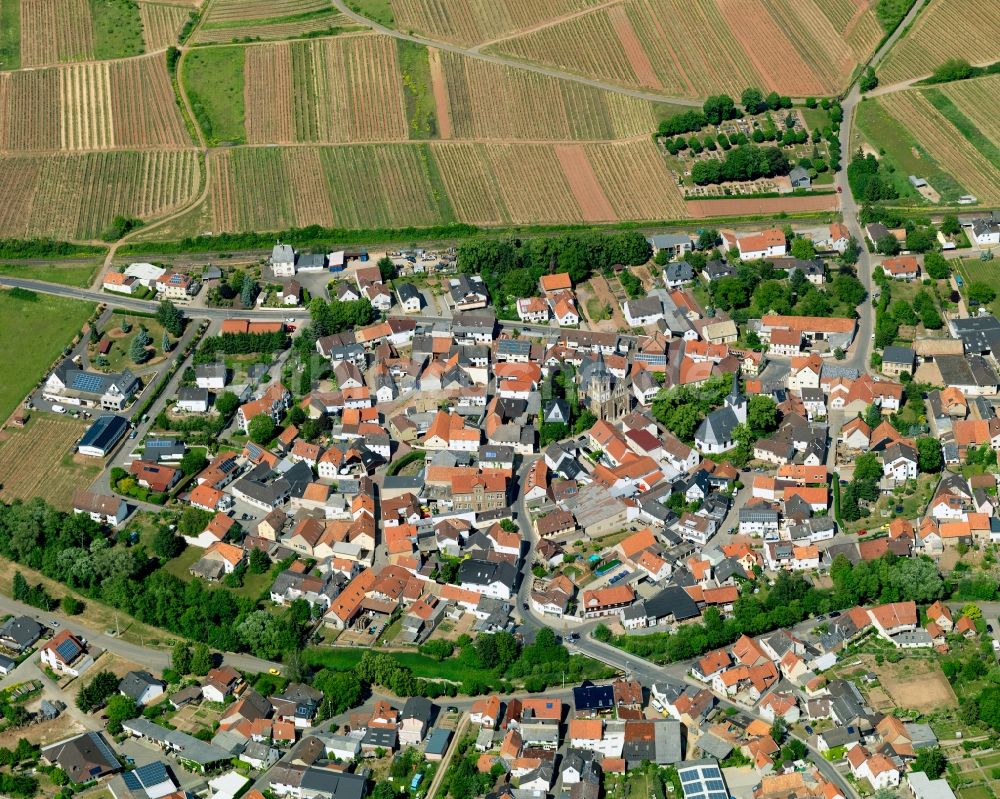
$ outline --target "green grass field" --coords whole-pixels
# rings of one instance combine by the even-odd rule
[[[210,144],[228,143],[242,143],[245,139],[244,116],[244,70],[245,48],[236,46],[226,46],[199,49],[188,53],[183,59],[181,66],[181,76],[197,121]]]
[[[11,70],[18,69],[20,65],[20,0],[0,0],[0,70]]]
[[[959,272],[966,284],[974,282],[984,283],[996,289],[1000,286],[1000,259],[995,258],[991,261],[981,261],[977,259],[964,259],[960,261]],[[1000,314],[1000,291],[997,296],[990,305],[991,313]]]
[[[902,199],[911,199],[917,202],[924,202],[908,181],[908,176],[914,174],[925,178],[940,194],[943,202],[954,201],[965,192],[952,175],[942,170],[920,145],[874,101],[868,99],[857,106],[855,117],[855,124],[862,137],[880,153],[880,158],[890,170],[893,183]]]
[[[0,294],[0,363],[7,365],[5,380],[0,381],[0,420],[5,420],[42,377],[90,316],[94,308],[93,304],[62,298],[36,294],[36,299],[28,300],[12,297],[9,292],[3,290]]]
[[[407,116],[411,139],[427,139],[436,135],[435,102],[431,89],[430,68],[427,48],[407,41],[397,40],[397,49],[404,91]]]
[[[962,788],[957,791],[957,795],[959,799],[994,799],[994,794],[983,784],[978,786],[974,786]]]
[[[152,353],[144,364],[138,364],[141,366],[153,363],[162,356],[162,340],[164,328],[157,320],[145,317],[134,317],[115,313],[101,332],[108,333],[113,342],[112,346],[106,357],[108,364],[104,367],[99,367],[101,371],[115,372],[127,368],[134,369],[138,367],[130,357],[129,352],[133,340],[139,332],[141,327],[145,327],[151,339]],[[120,325],[126,318],[131,326],[130,331],[123,336],[120,332]],[[91,344],[89,356],[92,360],[97,357],[96,347]]]
[[[139,8],[137,4],[131,0],[89,0],[93,20],[94,42],[94,58],[102,60],[136,56],[144,53],[143,31]]]
[[[85,288],[89,286],[102,263],[89,261],[63,262],[56,264],[34,264],[0,263],[0,275],[36,280],[63,285]]]
[[[360,14],[374,21],[387,27],[393,27],[394,23],[394,17],[391,4],[388,0],[347,0],[348,7]]]

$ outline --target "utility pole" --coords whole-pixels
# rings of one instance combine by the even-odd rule
[[[120,638],[120,631],[118,613],[116,610],[115,614],[116,630],[116,638]]]

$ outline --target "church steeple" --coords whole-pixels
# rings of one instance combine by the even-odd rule
[[[733,378],[732,389],[725,399],[725,405],[732,409],[737,418],[741,424],[746,422],[747,410],[747,400],[740,390],[739,381],[739,369],[733,373]]]

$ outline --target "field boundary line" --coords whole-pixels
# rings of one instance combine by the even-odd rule
[[[496,38],[478,43],[469,49],[473,52],[479,52],[483,48],[549,28],[564,22],[568,22],[580,17],[616,6],[624,4],[625,0],[606,0],[596,5],[581,9],[550,19],[529,27],[520,29]]]

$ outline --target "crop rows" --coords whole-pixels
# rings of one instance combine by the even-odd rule
[[[27,70],[0,75],[0,151],[76,151],[157,147],[164,148],[190,147],[191,142],[173,92],[162,54],[148,57]]]
[[[878,101],[926,150],[939,165],[982,202],[995,202],[1000,196],[1000,171],[984,156],[918,91],[906,91],[880,97]]]
[[[588,156],[610,202],[621,220],[666,219],[687,217],[685,204],[672,174],[651,140],[632,142],[591,144],[587,146]]]
[[[0,234],[8,237],[27,238],[28,222],[30,214],[39,171],[43,160],[37,158],[14,157],[0,158],[0,184],[5,188],[0,194]]]
[[[819,90],[811,93],[820,94],[833,94],[838,90],[852,71],[855,60],[850,48],[826,17],[821,13],[810,0],[798,0],[794,3],[789,3],[785,0],[761,0],[768,13],[782,31],[792,33],[787,37],[790,44],[818,81]],[[801,96],[796,92],[790,92],[796,96]]]
[[[0,93],[0,147],[3,151],[54,150],[60,147],[60,120],[57,110],[60,106],[60,84],[57,70],[30,70],[0,75],[0,83],[4,88]]]
[[[738,94],[749,84],[795,96],[831,94],[843,88],[857,61],[869,55],[882,34],[870,6],[856,6],[849,0],[624,0],[619,4],[601,8],[489,45],[493,51],[591,77],[639,88],[652,87],[673,94],[697,97],[722,91]],[[835,16],[828,18],[818,5],[837,6]]]
[[[296,141],[293,135],[291,47],[288,43],[246,47],[244,93],[246,139],[249,144],[266,143],[284,143]]]
[[[506,54],[529,61],[550,65],[568,71],[628,85],[639,85],[639,79],[632,68],[627,55],[606,10],[599,10],[501,43],[494,48]]]
[[[188,18],[190,11],[186,6],[142,2],[140,6],[140,12],[143,28],[143,34],[146,50],[150,52],[159,51],[177,43],[178,37],[181,29]]]
[[[724,17],[749,58],[761,74],[765,87],[796,96],[801,96],[822,93],[823,86],[793,46],[791,40],[768,13],[761,0],[721,0],[720,6]],[[790,32],[793,37],[798,32]]]
[[[1000,147],[1000,115],[997,110],[1000,106],[1000,76],[991,76],[983,78],[949,84],[940,88],[980,130],[988,138]]]
[[[431,181],[426,145],[359,145],[315,148],[245,148],[217,153],[213,156],[212,207],[215,228],[219,230],[279,230],[294,226],[321,224],[358,228],[432,225],[444,221],[440,203]]]
[[[454,138],[554,140],[622,138],[645,134],[655,126],[651,103],[584,85],[447,52],[441,52]],[[534,113],[524,114],[524,108],[532,108]]]
[[[330,14],[312,15],[300,20],[269,22],[265,20],[257,21],[245,21],[241,24],[228,24],[221,26],[203,26],[198,29],[194,39],[199,43],[226,43],[246,37],[262,40],[294,39],[312,33],[351,26],[355,24],[347,17],[331,9]]]
[[[94,57],[94,46],[91,12],[87,0],[21,0],[21,66],[26,67],[83,60]]]
[[[928,74],[948,58],[963,58],[974,64],[990,63],[997,60],[1000,37],[1000,17],[994,0],[936,0],[923,11],[910,31],[896,44],[879,71],[881,83],[889,84]]]
[[[108,149],[115,147],[114,120],[111,104],[111,88],[108,61],[58,68],[60,83],[61,149],[70,151],[79,150]]]
[[[479,43],[497,38],[597,4],[600,0],[547,0],[543,3],[536,0],[476,0],[391,0],[397,28],[418,31],[439,39],[467,44]]]
[[[286,17],[329,9],[328,0],[218,0],[211,5],[208,16],[204,22],[208,25],[230,21],[238,21]]]
[[[505,205],[500,196],[500,188],[485,156],[485,145],[468,143],[447,143],[433,146],[434,156],[457,219],[474,224],[487,225],[500,225],[511,221]]]
[[[352,142],[405,140],[408,136],[405,106],[395,41],[387,36],[361,35],[306,42],[285,43],[248,48],[246,67],[246,123],[248,142],[259,144],[287,141],[310,142]]]
[[[168,213],[190,202],[197,192],[199,181],[197,154],[193,151],[165,152],[103,152],[72,155],[13,157],[0,161],[4,169],[11,168],[18,174],[24,174],[31,189],[30,199],[20,198],[20,213],[25,219],[15,219],[13,230],[0,229],[1,235],[23,235],[78,239],[94,239],[109,226],[114,216],[120,214],[149,220]],[[10,192],[0,195],[0,220],[11,219]]]

